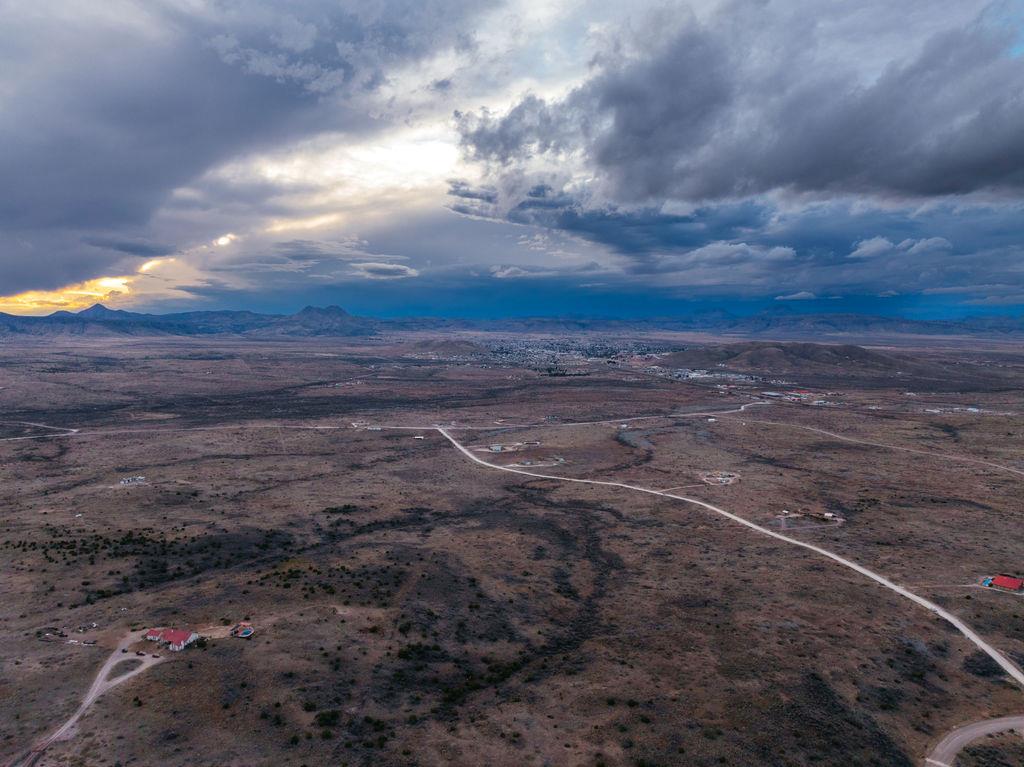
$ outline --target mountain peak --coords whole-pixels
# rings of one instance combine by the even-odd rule
[[[78,316],[93,317],[100,317],[112,314],[116,314],[120,312],[112,310],[100,303],[97,303],[77,313]]]
[[[113,310],[100,303],[97,303],[77,313],[76,317],[92,320],[120,320],[133,319],[140,316],[124,310]]]

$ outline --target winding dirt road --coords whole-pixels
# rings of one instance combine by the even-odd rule
[[[620,488],[686,502],[716,513],[761,534],[816,553],[825,557],[872,580],[886,588],[910,600],[941,617],[952,625],[971,642],[990,657],[1015,681],[1024,689],[1024,672],[958,618],[938,605],[916,594],[871,570],[822,547],[793,538],[771,530],[721,508],[700,500],[659,490],[615,481],[574,478],[547,474],[494,464],[479,458],[452,436],[446,429],[438,427],[437,431],[463,454],[475,463],[493,469],[537,478],[574,483]]]
[[[29,767],[35,765],[47,748],[55,742],[71,736],[77,723],[97,699],[109,690],[138,675],[166,659],[163,655],[155,657],[151,654],[140,656],[125,652],[129,646],[142,639],[142,632],[131,632],[119,641],[115,649],[99,669],[90,687],[85,694],[78,709],[58,728],[36,744],[29,752],[19,756],[7,763],[6,767]],[[138,661],[138,664],[128,671],[111,678],[111,672],[118,664],[127,661]]]
[[[1016,730],[1024,732],[1024,716],[1018,715],[972,723],[953,730],[942,740],[925,760],[925,764],[929,767],[954,767],[955,760],[960,751],[972,742],[987,735]]]

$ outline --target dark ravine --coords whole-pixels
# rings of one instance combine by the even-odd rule
[[[912,335],[1005,338],[1024,338],[1024,317],[978,317],[959,320],[915,320],[855,314],[795,314],[773,311],[740,318],[724,312],[701,312],[673,317],[642,319],[614,319],[559,317],[529,317],[498,319],[470,319],[429,317],[384,319],[354,316],[337,306],[307,307],[292,315],[264,314],[248,311],[200,311],[164,314],[153,314],[114,310],[98,304],[77,313],[59,311],[41,318],[0,313],[0,338],[156,336],[224,336],[262,338],[343,337],[371,336],[390,331],[480,331],[528,333],[638,332],[662,330],[776,338],[835,338]]]

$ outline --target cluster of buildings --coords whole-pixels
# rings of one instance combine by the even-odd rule
[[[523,442],[517,442],[510,444],[499,444],[501,443],[490,444],[487,448],[488,451],[494,453],[509,452],[521,450],[530,447],[540,446],[540,441],[525,441]]]
[[[805,507],[796,512],[786,509],[782,509],[781,516],[785,518],[808,517],[824,521],[834,522],[841,525],[845,520],[841,515],[834,512]]]
[[[654,365],[645,368],[645,373],[680,380],[704,380],[727,381],[747,384],[754,383],[764,380],[757,376],[748,374],[724,371],[715,371],[704,369],[689,369],[685,368],[669,369]]]
[[[618,340],[597,341],[585,338],[528,338],[504,338],[496,343],[487,344],[489,352],[504,363],[510,362],[519,367],[531,367],[537,369],[554,366],[564,370],[575,367],[587,364],[602,363],[613,365],[657,359],[659,355],[674,351],[674,346],[668,345],[653,346],[647,342]]]
[[[806,390],[797,389],[782,392],[778,391],[764,391],[760,392],[761,396],[771,399],[776,399],[791,402],[810,404],[816,406],[836,406],[843,403],[824,399],[821,399],[819,395]],[[828,392],[827,395],[836,395],[836,392]]]
[[[516,463],[508,464],[509,467],[549,467],[561,465],[566,463],[566,459],[560,456],[552,456],[554,457],[538,460],[528,459],[524,459]]]
[[[144,483],[146,478],[140,475],[138,476],[134,476],[122,478],[119,482],[119,484],[124,486],[128,485],[132,485]]]
[[[583,364],[588,356],[582,348],[572,342],[553,339],[542,341],[519,339],[505,339],[499,344],[491,346],[490,351],[494,356],[501,358],[503,362],[510,363],[518,367],[526,367],[538,369],[555,366],[563,368]]]

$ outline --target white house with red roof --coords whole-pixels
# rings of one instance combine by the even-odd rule
[[[149,641],[154,641],[166,645],[170,651],[180,651],[200,638],[196,632],[190,630],[169,628],[153,628],[146,631],[144,638]]]

